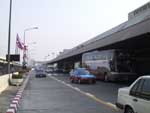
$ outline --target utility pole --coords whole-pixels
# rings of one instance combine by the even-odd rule
[[[8,59],[7,57],[8,61],[8,68],[9,80],[9,84],[10,82],[10,48],[11,34],[11,20],[12,6],[12,0],[10,0],[10,5],[9,18],[9,22],[8,35]]]

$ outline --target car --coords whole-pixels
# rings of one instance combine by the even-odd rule
[[[124,113],[150,113],[150,75],[146,75],[148,76],[144,76],[140,77],[133,83],[128,87],[124,88],[120,88],[118,91],[118,100],[117,98],[116,106],[124,111]]]
[[[53,69],[49,68],[50,69],[46,69],[47,74],[48,73],[52,73],[53,71]]]
[[[44,70],[40,69],[36,70],[36,72],[35,77],[38,78],[42,77],[46,77],[46,72]]]
[[[63,73],[63,69],[55,68],[54,71],[56,73]]]
[[[78,84],[85,83],[94,83],[92,84],[96,83],[96,77],[93,75],[89,73],[89,71],[84,68],[78,68],[74,70],[71,70],[70,75],[70,82],[73,83],[80,83]]]

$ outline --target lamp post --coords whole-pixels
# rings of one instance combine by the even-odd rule
[[[24,30],[24,45],[23,58],[23,68],[26,68],[26,49],[27,45],[26,47],[25,34],[26,32],[31,30],[38,29],[38,27],[30,27],[32,28],[28,28]]]
[[[28,43],[28,45],[32,45],[37,43],[35,42],[30,42],[32,43]]]
[[[38,27],[30,27],[32,28],[28,28],[24,30],[24,45],[25,43],[25,35],[26,31],[35,30],[33,29],[38,29]]]
[[[10,47],[11,33],[11,20],[12,6],[12,0],[10,0],[10,4],[9,17],[9,22],[8,35],[8,68],[9,80],[9,84],[10,82]]]
[[[34,42],[26,44],[28,45],[28,48],[26,54],[27,52],[27,62],[29,65],[30,58],[31,60],[30,56],[30,52],[34,50],[30,49],[31,45],[35,45],[36,43],[37,42]]]

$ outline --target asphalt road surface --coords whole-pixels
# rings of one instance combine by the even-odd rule
[[[18,113],[120,113],[120,111],[116,108],[114,104],[116,100],[117,94],[117,89],[120,87],[126,86],[123,84],[108,83],[102,82],[98,82],[94,85],[82,84],[81,85],[77,84],[70,84],[69,79],[68,81],[68,76],[61,75],[57,75],[57,74],[54,76],[50,75],[45,78],[35,78],[34,74],[33,72],[28,84],[23,94],[23,98],[22,98],[20,107],[19,108]]]

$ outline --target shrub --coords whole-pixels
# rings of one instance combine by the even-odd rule
[[[23,78],[23,74],[19,73],[20,74],[14,74],[12,75],[12,79],[19,79]]]

